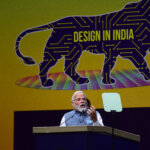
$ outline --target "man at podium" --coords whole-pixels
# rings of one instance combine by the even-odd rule
[[[102,118],[99,112],[97,112],[94,106],[89,106],[89,103],[84,92],[82,91],[77,91],[73,94],[72,99],[72,103],[71,101],[73,108],[74,106],[74,110],[71,111],[63,115],[60,125],[61,126],[80,126],[87,125],[100,126],[104,126]]]

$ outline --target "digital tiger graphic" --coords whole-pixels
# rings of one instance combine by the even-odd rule
[[[114,12],[108,14],[93,16],[69,16],[48,24],[28,29],[23,32],[18,36],[16,41],[15,48],[17,56],[23,60],[25,64],[31,65],[35,63],[33,59],[29,57],[26,57],[20,52],[19,47],[20,42],[25,35],[35,32],[45,30],[53,30],[46,44],[43,55],[43,61],[39,65],[39,76],[41,83],[43,87],[49,87],[53,85],[53,80],[47,77],[50,68],[56,65],[57,61],[63,57],[65,58],[64,71],[67,76],[73,81],[77,84],[86,84],[89,82],[88,78],[80,76],[76,70],[78,64],[83,51],[87,51],[94,54],[104,54],[105,58],[103,66],[102,79],[103,84],[112,84],[116,82],[111,76],[111,72],[113,68],[116,63],[118,56],[131,61],[139,72],[146,80],[150,80],[150,71],[147,63],[145,57],[149,51],[150,43],[150,0],[142,0],[135,3],[130,3],[125,6],[122,10]]]

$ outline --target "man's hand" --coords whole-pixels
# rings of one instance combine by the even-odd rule
[[[94,106],[92,105],[87,111],[87,112],[91,118],[93,122],[96,122],[97,120],[96,110]]]

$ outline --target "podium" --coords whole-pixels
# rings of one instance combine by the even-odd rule
[[[33,131],[35,144],[35,150],[112,150],[112,128],[110,127],[102,126],[104,127],[98,126],[75,126],[73,127],[33,127]],[[114,149],[117,150],[138,150],[139,145],[140,141],[140,136],[127,132],[116,129],[114,129]]]

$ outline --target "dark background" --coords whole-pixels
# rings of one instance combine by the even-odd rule
[[[58,110],[54,111],[50,110],[52,111],[15,111],[14,114],[14,150],[34,150],[34,144],[33,140],[32,127],[45,126],[59,126],[61,118],[62,118],[63,114],[71,110]],[[115,114],[114,119],[114,127],[117,129],[123,130],[129,132],[140,135],[141,136],[140,149],[138,150],[150,150],[150,108],[129,108],[127,109],[123,109],[123,111]],[[99,111],[103,119],[103,122],[105,126],[112,126],[112,118],[110,113],[106,112],[102,109],[98,109],[97,111]]]

